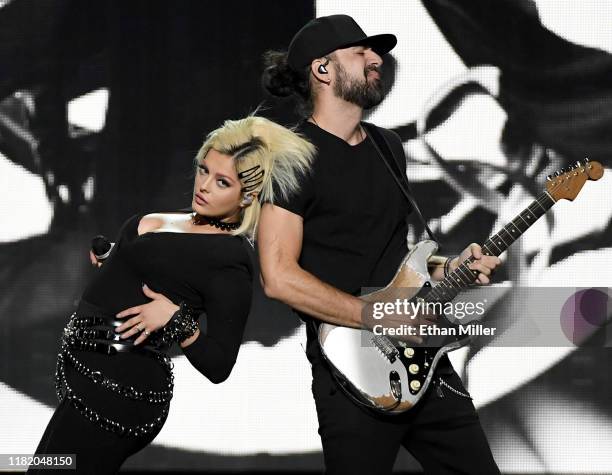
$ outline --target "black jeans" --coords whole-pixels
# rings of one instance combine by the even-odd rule
[[[421,464],[426,474],[433,475],[443,474],[492,475],[500,473],[492,454],[471,399],[457,395],[442,386],[443,398],[431,384],[419,404],[406,413],[396,416],[379,415],[359,406],[348,398],[335,382],[318,349],[310,349],[313,378],[312,389],[316,405],[327,474],[380,475],[391,473],[400,446],[405,447]],[[452,371],[442,378],[455,388],[465,392],[463,385],[456,372]]]

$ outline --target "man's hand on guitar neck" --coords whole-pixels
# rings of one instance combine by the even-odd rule
[[[491,256],[483,254],[481,246],[475,243],[471,243],[462,251],[460,255],[451,259],[448,267],[450,272],[455,270],[466,260],[473,257],[473,262],[469,263],[468,267],[479,272],[475,283],[482,285],[488,285],[492,274],[499,265],[501,265],[501,260],[496,256]],[[432,280],[439,281],[445,279],[444,270],[444,264],[445,258],[440,259],[439,256],[433,256],[438,259],[431,259],[430,273]]]

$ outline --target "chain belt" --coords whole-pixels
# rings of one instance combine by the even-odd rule
[[[114,329],[122,323],[102,316],[82,316],[74,312],[71,317],[62,335],[60,351],[57,358],[55,381],[57,398],[61,401],[65,398],[87,419],[105,429],[123,436],[141,436],[149,434],[162,426],[167,416],[173,391],[174,379],[172,372],[173,365],[169,357],[152,345],[134,345],[132,341],[121,340]],[[139,351],[152,357],[161,364],[166,373],[165,389],[157,391],[140,389],[130,385],[125,385],[105,375],[101,371],[93,370],[78,359],[71,349],[99,352],[111,356],[118,352]],[[129,399],[162,406],[160,415],[151,422],[134,426],[127,426],[104,416],[88,406],[80,396],[76,394],[66,378],[65,365],[70,364],[78,373],[103,388],[116,394]]]
[[[437,377],[437,392],[440,397],[444,397],[444,394],[442,390],[442,385],[448,389],[455,394],[459,396],[471,399],[473,398],[466,392],[461,391],[457,389],[444,380],[439,374]]]

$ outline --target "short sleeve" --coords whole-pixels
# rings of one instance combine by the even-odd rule
[[[298,183],[298,188],[286,196],[283,196],[277,183],[273,181],[274,201],[267,200],[263,200],[263,203],[269,203],[283,208],[302,217],[304,217],[308,208],[313,200],[314,194],[313,177],[311,172],[306,173],[297,173]]]

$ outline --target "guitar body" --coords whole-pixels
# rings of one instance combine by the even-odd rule
[[[432,347],[430,341],[427,347],[420,347],[378,336],[371,331],[338,326],[322,322],[319,328],[319,343],[323,354],[343,388],[352,396],[371,408],[387,414],[397,414],[407,411],[417,403],[425,392],[432,380],[434,370],[440,358],[446,353],[462,345],[455,337],[440,341],[441,347]],[[384,288],[361,297],[368,301],[392,301],[398,298],[416,298],[422,289],[427,288],[430,284],[427,262],[437,249],[436,242],[426,240],[418,243],[403,259],[391,283]]]

